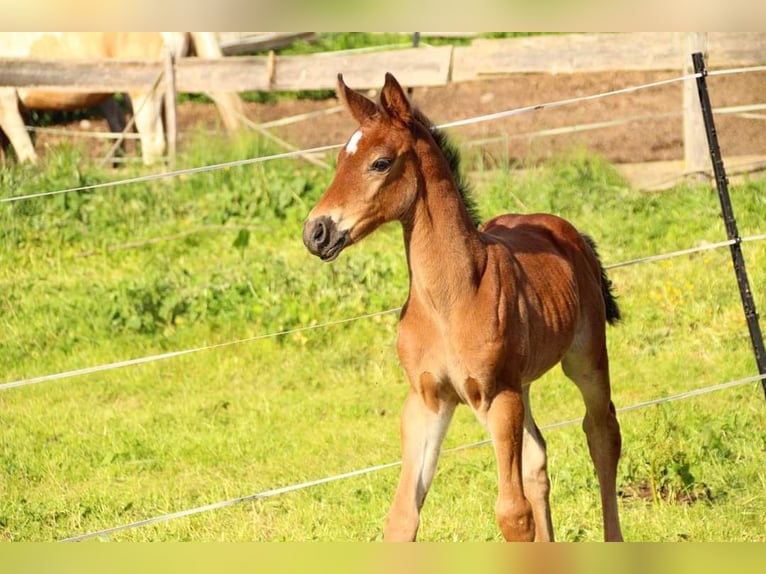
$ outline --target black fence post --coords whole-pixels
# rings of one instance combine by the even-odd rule
[[[766,376],[766,354],[757,311],[750,287],[745,264],[741,248],[741,241],[731,203],[728,186],[728,182],[719,147],[706,81],[707,72],[702,52],[695,52],[692,56],[697,85],[718,194],[728,239],[734,242],[730,246],[733,264],[758,369],[761,376]],[[766,379],[761,379],[762,387],[766,396]]]

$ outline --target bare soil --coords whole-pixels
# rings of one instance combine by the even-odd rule
[[[603,155],[617,164],[683,160],[682,84],[675,83],[512,116],[508,118],[453,128],[449,131],[470,150],[479,150],[488,160],[535,161],[572,147],[583,147]],[[451,84],[445,87],[414,88],[412,100],[437,124],[538,104],[597,94],[679,76],[671,72],[624,72],[589,74],[533,74],[491,78],[482,81]],[[312,114],[309,118],[282,126],[270,128],[270,132],[297,148],[307,148],[344,142],[355,128],[353,121],[344,111],[336,111],[338,99],[324,100],[288,100],[265,104],[246,103],[246,113],[253,122],[261,123],[303,114]],[[766,111],[748,114],[717,114],[715,120],[723,156],[766,156]],[[719,108],[763,103],[766,90],[766,72],[707,77],[713,108]],[[214,105],[186,102],[179,106],[179,129],[182,134],[196,128],[220,130],[220,123]],[[537,132],[573,126],[584,126],[613,121],[609,127],[533,136]],[[38,150],[59,137],[40,134],[37,141]],[[86,127],[90,130],[106,130],[105,122],[94,118]],[[104,142],[90,144],[96,154],[107,148]],[[81,122],[75,122],[68,127],[82,129]]]

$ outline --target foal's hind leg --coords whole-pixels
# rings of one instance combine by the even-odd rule
[[[524,480],[522,470],[522,452],[524,408],[520,390],[504,390],[493,397],[486,413],[486,425],[491,434],[497,462],[498,478],[498,496],[496,504],[496,516],[502,533],[507,541],[533,541],[535,536],[535,516],[530,503],[526,498],[523,488]]]
[[[547,464],[546,443],[532,416],[529,393],[530,385],[525,385],[522,390],[522,396],[524,407],[524,426],[522,456],[522,465],[524,492],[532,508],[535,524],[535,541],[553,541],[554,536],[553,531],[549,499],[550,483],[547,471]]]
[[[622,541],[617,503],[616,484],[617,465],[621,448],[621,435],[613,404],[610,397],[610,383],[606,348],[604,343],[598,353],[571,352],[564,357],[562,364],[564,373],[578,386],[587,408],[583,424],[591,457],[594,464],[599,482],[603,516],[604,536],[606,541]]]

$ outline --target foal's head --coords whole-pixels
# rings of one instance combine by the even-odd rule
[[[419,175],[414,147],[416,139],[429,130],[419,121],[400,85],[391,74],[386,74],[385,84],[381,92],[379,104],[348,88],[343,81],[342,76],[338,75],[338,95],[359,125],[339,154],[336,173],[334,179],[322,198],[310,213],[304,225],[303,240],[308,249],[326,262],[335,259],[344,248],[360,240],[383,223],[405,218],[412,207],[417,192]]]

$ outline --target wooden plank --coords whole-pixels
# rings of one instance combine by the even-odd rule
[[[564,73],[624,70],[648,70],[681,69],[681,47],[682,33],[616,33],[612,34],[573,34],[516,38],[493,40],[474,40],[471,46],[455,48],[453,66],[452,80],[456,82],[474,80],[494,74],[531,73]]]
[[[20,58],[0,58],[0,86],[35,88],[44,88],[48,90],[94,93],[128,92],[135,89],[151,89],[162,72],[163,66],[162,61],[130,60],[113,59],[87,60],[38,59]]]
[[[128,92],[138,89],[151,89],[164,68],[162,61],[125,60],[121,59],[77,60],[10,58],[0,58],[0,86],[35,88],[72,92]],[[176,61],[177,92],[197,93],[210,91],[211,87],[224,91],[269,90],[266,57],[240,57],[219,59],[183,58]]]
[[[239,92],[255,90],[265,91],[269,90],[267,57],[259,56],[250,56],[246,57],[230,57],[212,60],[200,58],[184,58],[177,61],[177,88],[179,92],[186,93],[210,92],[213,88],[218,92]]]
[[[267,32],[256,34],[238,34],[234,35],[230,33],[226,35],[221,35],[219,44],[222,53],[227,56],[249,54],[282,48],[290,45],[299,39],[308,40],[315,38],[316,32]]]
[[[437,48],[403,49],[392,51],[351,54],[335,54],[331,53],[302,56],[275,56],[274,61],[274,74],[272,79],[267,57],[233,57],[217,61],[213,67],[208,61],[192,58],[178,60],[177,74],[178,90],[182,92],[208,91],[212,85],[221,91],[287,91],[335,89],[337,73],[342,72],[348,84],[356,89],[381,88],[385,71],[393,72],[404,86],[439,86],[448,83],[452,46],[444,46]]]
[[[622,70],[647,71],[681,70],[689,57],[683,33],[663,32],[632,32],[609,34],[573,34],[490,40],[474,40],[469,47],[455,47],[452,78],[455,82],[475,80],[492,74],[597,72]],[[710,67],[761,65],[766,59],[766,33],[758,32],[730,33],[710,32],[708,42]]]
[[[391,71],[406,86],[430,86],[445,85],[448,80],[452,46],[434,48],[404,49],[393,51],[335,55],[331,53],[320,55],[275,57],[275,80],[270,83],[268,57],[234,57],[218,59],[184,58],[177,60],[175,69],[178,93],[208,92],[213,87],[220,92],[314,90],[335,88],[337,73],[343,72],[349,84],[358,89],[382,87],[385,71]],[[126,60],[33,60],[21,58],[0,59],[0,86],[7,86],[81,92],[127,92],[137,89],[150,89],[162,71],[162,62]]]
[[[219,59],[183,58],[177,60],[175,68],[178,92],[187,93],[210,92],[212,87],[221,92],[265,91],[272,90],[285,91],[335,89],[337,73],[342,72],[348,83],[358,89],[378,88],[382,85],[385,71],[391,71],[406,86],[433,86],[444,85],[448,82],[452,46],[434,48],[402,49],[393,51],[276,57],[273,83],[270,79],[269,58],[260,56],[223,58]],[[127,92],[137,89],[150,89],[162,71],[162,62],[111,59],[70,61],[58,59],[36,60],[21,58],[0,59],[0,86],[8,86],[82,92]]]
[[[442,47],[392,50],[377,52],[280,56],[274,58],[274,76],[271,82],[268,56],[229,57],[213,60],[198,58],[182,58],[176,61],[177,91],[185,93],[209,92],[213,86],[216,91],[231,92],[280,90],[284,91],[334,89],[337,73],[342,72],[348,84],[357,89],[380,88],[385,71],[393,72],[405,87],[445,85],[449,81],[461,82],[480,79],[492,74],[585,72],[632,70],[681,70],[689,56],[686,52],[683,33],[651,33],[578,34],[485,40],[475,40],[470,47]],[[6,58],[0,60],[0,86],[44,88],[50,90],[89,92],[124,92],[152,87],[162,70],[162,61],[116,60],[78,60]],[[709,67],[760,65],[766,62],[766,32],[746,33],[708,33]]]
[[[345,82],[355,89],[382,88],[385,72],[392,72],[404,87],[442,86],[448,84],[451,57],[453,48],[449,46],[433,48],[401,49],[390,51],[335,55],[331,53],[309,56],[285,56],[276,58],[276,72],[273,89],[281,90],[335,89],[337,74],[343,73]]]
[[[708,32],[706,64],[708,68],[717,68],[762,65],[766,63],[766,33],[760,32]]]

